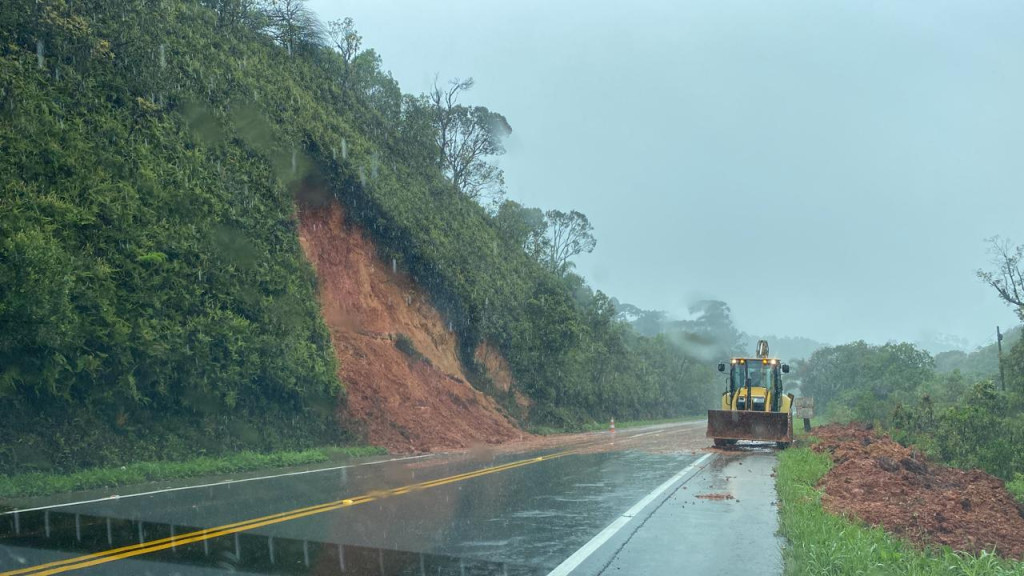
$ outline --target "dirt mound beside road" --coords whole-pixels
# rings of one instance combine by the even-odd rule
[[[1009,558],[1024,559],[1024,510],[1005,489],[1003,481],[979,470],[962,470],[931,463],[913,448],[905,447],[884,436],[856,425],[823,427],[812,433],[821,440],[812,447],[815,451],[831,453],[835,466],[818,484],[825,492],[822,502],[826,510],[836,514],[848,514],[919,544],[948,545],[954,549],[976,553],[987,550]]]

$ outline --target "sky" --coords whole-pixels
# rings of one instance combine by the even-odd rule
[[[954,335],[971,348],[991,342],[997,323],[1005,329],[1018,323],[1015,315],[974,272],[992,267],[986,239],[996,235],[1024,244],[1019,224],[1024,204],[1024,3],[875,0],[692,1],[406,0],[309,1],[323,21],[352,16],[366,48],[374,48],[406,93],[427,92],[436,78],[475,78],[476,84],[462,101],[504,113],[513,129],[501,162],[509,198],[529,206],[584,212],[595,226],[596,251],[577,258],[577,270],[594,288],[638,306],[687,318],[688,304],[706,297],[729,303],[738,328],[754,335],[804,336],[835,345],[855,340],[928,342]]]

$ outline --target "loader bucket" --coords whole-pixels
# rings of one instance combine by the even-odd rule
[[[748,440],[791,443],[793,439],[792,421],[789,413],[779,413],[736,410],[708,410],[708,426],[706,436],[718,440]]]

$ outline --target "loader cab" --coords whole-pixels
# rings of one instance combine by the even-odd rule
[[[725,409],[765,411],[779,412],[779,401],[782,397],[782,374],[789,373],[789,366],[771,358],[733,358],[730,362],[726,389],[723,400],[729,407]],[[722,363],[718,367],[720,372],[725,372],[726,364]],[[766,402],[772,405],[767,407]]]

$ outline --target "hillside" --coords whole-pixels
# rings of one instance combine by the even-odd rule
[[[371,443],[402,451],[466,447],[478,443],[496,443],[522,437],[522,433],[503,415],[494,400],[471,386],[457,354],[457,341],[423,292],[406,277],[395,274],[377,258],[374,248],[361,230],[345,223],[342,211],[336,201],[320,207],[302,207],[300,214],[300,242],[318,274],[323,312],[340,365],[339,376],[349,385],[345,418],[359,423]],[[403,338],[408,343],[405,351],[399,343]]]
[[[980,377],[992,377],[999,374],[997,343],[993,343],[979,348],[969,353],[955,350],[943,352],[935,355],[935,367],[940,372],[948,373],[958,370],[965,375]],[[1004,332],[1003,351],[1005,361],[1010,351],[1021,338],[1021,328],[1017,326]]]
[[[500,441],[517,433],[511,420],[570,426],[589,419],[663,417],[698,411],[714,401],[713,373],[663,337],[643,338],[615,319],[614,306],[562,263],[555,269],[533,255],[475,199],[457,190],[441,168],[430,100],[403,93],[371,49],[345,56],[325,44],[313,23],[275,20],[249,3],[123,0],[113,3],[13,0],[0,7],[0,321],[0,414],[0,470],[63,470],[157,458],[172,459],[244,449],[273,450],[368,438],[400,450]],[[447,421],[444,429],[408,410],[424,402],[424,412]]]

